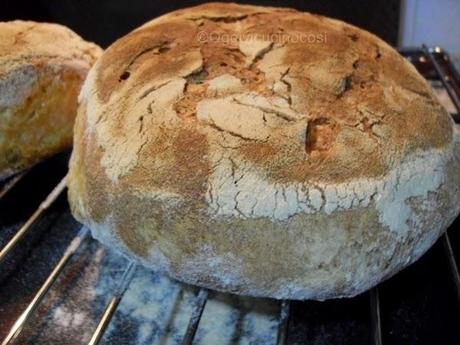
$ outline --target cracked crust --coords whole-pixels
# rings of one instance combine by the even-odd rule
[[[288,9],[222,4],[208,4],[173,12],[144,25],[111,45],[91,70],[82,90],[69,175],[69,200],[76,218],[91,228],[95,237],[147,265],[182,281],[234,293],[292,299],[322,299],[357,295],[421,257],[459,212],[458,174],[459,156],[451,118],[437,101],[426,81],[400,55],[377,37],[342,22]],[[318,41],[300,42],[291,38],[312,34]]]
[[[25,21],[0,22],[0,180],[33,164],[40,160],[71,146],[73,122],[76,115],[78,93],[89,69],[101,52],[100,48],[93,44],[84,41],[70,30],[60,25]]]

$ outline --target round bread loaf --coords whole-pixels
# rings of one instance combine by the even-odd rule
[[[95,45],[84,41],[72,31],[60,25],[25,21],[14,21],[10,22],[0,22],[0,180],[33,164],[42,159],[71,146],[73,125],[77,110],[77,99],[79,91],[88,71],[95,60],[101,54],[101,49]]]
[[[257,7],[232,4],[209,4],[170,13],[146,24],[115,42],[93,66],[82,89],[69,174],[69,198],[74,216],[91,229],[95,238],[156,270],[184,282],[237,294],[294,299],[323,299],[355,295],[379,283],[419,258],[437,239],[459,212],[459,159],[451,117],[438,102],[428,84],[410,63],[376,36],[342,22],[289,9]]]

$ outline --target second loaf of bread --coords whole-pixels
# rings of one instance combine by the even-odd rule
[[[72,134],[74,119],[76,115],[78,93],[89,69],[101,52],[101,49],[94,44],[86,42],[69,29],[57,24],[40,23],[25,21],[14,21],[10,22],[0,22],[0,180],[70,146],[72,142]]]

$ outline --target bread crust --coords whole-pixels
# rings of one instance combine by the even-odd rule
[[[322,299],[353,296],[369,288],[413,262],[429,248],[459,212],[458,145],[451,118],[436,99],[427,82],[396,51],[374,35],[337,20],[286,9],[214,3],[176,11],[147,23],[111,45],[91,70],[82,90],[69,175],[69,200],[76,219],[89,226],[96,238],[152,268],[185,282],[246,295],[295,299]],[[298,41],[303,34],[321,38],[317,42]]]
[[[72,143],[72,131],[77,109],[77,97],[84,79],[92,64],[101,53],[101,49],[94,44],[84,41],[72,31],[60,25],[25,21],[0,22],[0,179],[4,178],[34,164],[44,158],[70,147]]]

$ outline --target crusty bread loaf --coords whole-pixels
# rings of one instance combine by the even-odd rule
[[[185,282],[239,294],[295,299],[323,299],[357,295],[418,259],[436,240],[459,212],[459,160],[452,120],[414,67],[383,41],[369,33],[339,21],[288,9],[245,6],[233,4],[208,4],[167,14],[146,24],[111,45],[92,68],[82,90],[69,175],[69,198],[74,216],[89,227],[96,238],[150,267]]]
[[[77,96],[87,72],[95,60],[101,54],[101,49],[95,45],[84,41],[72,31],[60,25],[22,21],[0,22],[0,179],[31,165],[44,158],[71,146],[73,125],[77,110]]]

